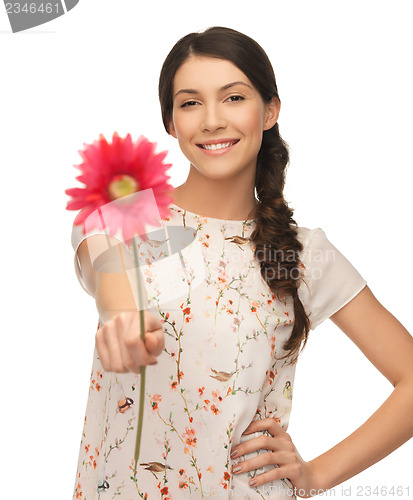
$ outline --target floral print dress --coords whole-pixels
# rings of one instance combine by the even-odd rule
[[[140,262],[150,311],[159,316],[165,335],[165,349],[159,357],[157,365],[147,366],[146,375],[143,432],[137,470],[134,472],[134,452],[139,405],[140,375],[132,373],[122,374],[103,371],[95,348],[73,497],[80,500],[131,499],[170,500],[211,498],[268,499],[295,497],[289,490],[292,486],[288,479],[276,480],[257,487],[250,486],[249,482],[253,477],[271,469],[273,465],[241,474],[231,474],[233,464],[265,452],[258,450],[237,459],[230,459],[231,447],[263,434],[259,432],[241,436],[251,421],[271,417],[287,431],[292,401],[295,365],[279,359],[285,352],[281,346],[291,334],[294,321],[294,311],[291,297],[273,294],[263,279],[249,237],[255,226],[255,220],[239,221],[217,219],[194,214],[171,203],[169,216],[162,219],[162,227],[149,235],[148,243],[138,240]],[[304,247],[300,255],[305,281],[300,284],[299,293],[313,329],[352,299],[367,283],[352,265],[329,241],[322,230],[298,227],[298,236]],[[85,237],[102,231],[93,231],[84,236],[81,226],[73,226],[72,243],[75,250]]]

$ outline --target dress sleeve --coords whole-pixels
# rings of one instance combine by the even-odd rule
[[[82,288],[90,295],[91,295],[87,289],[83,280],[80,265],[79,259],[77,254],[77,250],[81,242],[85,239],[93,235],[98,234],[102,234],[107,236],[111,240],[111,244],[114,244],[114,239],[121,243],[130,254],[130,250],[123,240],[121,236],[119,231],[113,236],[109,236],[104,229],[95,228],[84,233],[83,224],[74,224],[74,222],[72,226],[71,243],[75,253],[74,256],[74,264],[76,275]]]
[[[119,231],[113,236],[109,236],[107,232],[103,229],[99,229],[97,228],[87,231],[86,234],[84,233],[83,224],[77,225],[73,223],[72,229],[71,242],[73,248],[76,253],[79,246],[82,241],[88,237],[96,234],[100,234],[107,235],[110,239],[114,238],[121,243],[127,248],[127,246],[120,235]]]
[[[313,330],[320,324],[348,303],[366,286],[367,282],[343,254],[329,241],[321,227],[309,231],[303,242],[304,246],[301,256],[301,262],[304,267],[303,280],[298,288],[298,295],[310,320],[310,329]]]

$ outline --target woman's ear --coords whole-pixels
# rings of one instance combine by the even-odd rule
[[[265,113],[264,130],[270,129],[274,126],[277,121],[279,116],[281,103],[278,98],[274,96],[269,103],[266,103],[265,108]]]
[[[169,123],[168,130],[170,135],[171,135],[175,138],[177,138],[177,136],[174,125],[173,120],[170,120]]]

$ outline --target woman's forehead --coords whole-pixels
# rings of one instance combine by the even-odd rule
[[[219,90],[224,86],[233,82],[244,82],[252,87],[251,83],[245,74],[234,64],[229,60],[203,56],[190,56],[179,68],[176,73],[174,79],[174,94],[183,89],[190,89],[200,91],[213,88]]]

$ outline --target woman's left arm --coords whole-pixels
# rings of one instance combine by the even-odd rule
[[[332,488],[352,477],[384,458],[413,436],[413,338],[403,325],[378,301],[367,285],[359,294],[330,318],[359,348],[373,364],[390,382],[395,387],[391,394],[371,417],[350,435],[332,448],[309,462],[315,472],[320,489]]]
[[[310,461],[303,460],[287,432],[272,418],[259,419],[251,422],[243,435],[266,430],[268,434],[254,438],[232,448],[231,459],[260,449],[269,451],[258,456],[238,462],[232,472],[239,475],[273,463],[278,466],[258,475],[248,484],[261,487],[269,482],[283,478],[288,478],[298,496],[308,498],[334,487],[359,473],[384,458],[413,436],[413,338],[398,320],[380,304],[366,285],[361,292],[330,318],[361,350],[380,372],[390,381],[394,388],[391,394],[371,417],[349,436],[329,450]]]

